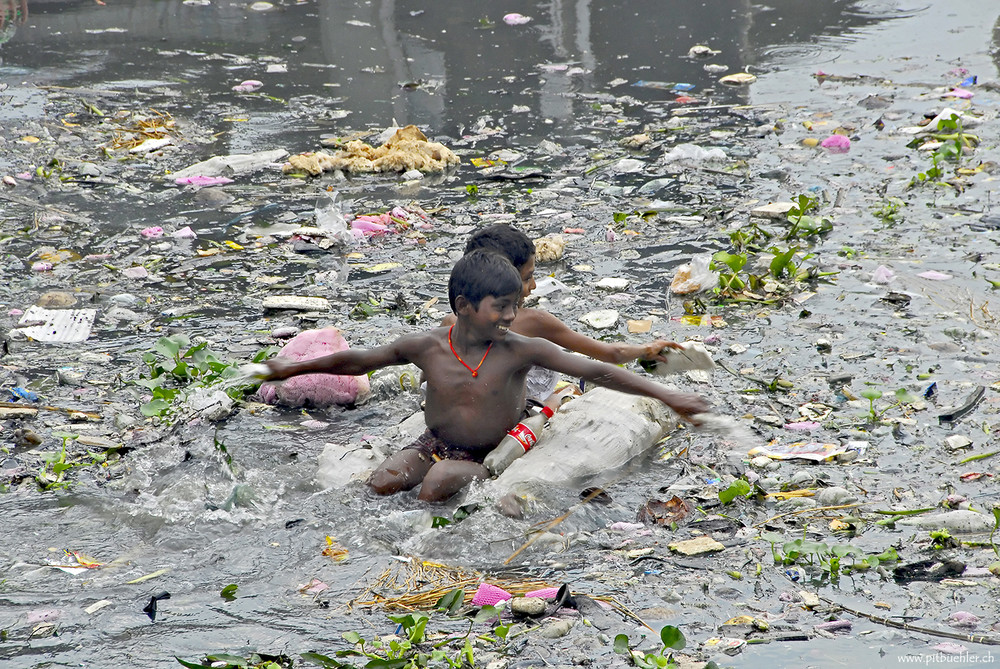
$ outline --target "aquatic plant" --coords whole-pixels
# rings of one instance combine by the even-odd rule
[[[989,535],[989,544],[999,558],[1000,556],[1000,550],[994,542],[994,536],[1000,526],[1000,506],[996,506],[991,510],[994,517],[994,526]]]
[[[895,401],[888,406],[881,409],[876,409],[876,401],[882,398],[884,395],[883,391],[873,388],[867,388],[859,392],[859,395],[869,401],[869,408],[867,416],[868,420],[873,423],[879,422],[886,413],[895,408],[905,405],[913,404],[917,400],[909,391],[904,388],[897,389],[893,395]]]
[[[735,296],[743,291],[747,284],[747,280],[739,275],[748,260],[747,253],[729,253],[723,250],[713,254],[710,269],[719,273],[719,283],[717,291],[720,296]]]
[[[190,669],[292,669],[294,665],[292,659],[285,655],[275,655],[252,653],[245,657],[221,653],[206,656],[203,664],[191,662],[175,657],[181,665]]]
[[[148,376],[141,375],[134,383],[149,390],[153,397],[141,406],[140,412],[147,417],[156,417],[169,423],[176,413],[175,405],[195,390],[218,386],[234,401],[241,400],[248,391],[259,385],[259,381],[249,378],[241,379],[244,375],[239,371],[243,362],[224,361],[209,349],[207,340],[194,345],[186,335],[163,336],[154,344],[153,349],[143,354],[142,359],[148,370]],[[252,362],[261,363],[279,350],[272,346],[262,350],[255,355]]]
[[[931,540],[930,548],[933,550],[942,550],[950,548],[957,548],[961,546],[961,542],[957,539],[946,529],[943,528],[938,530],[930,531],[928,536]]]
[[[821,272],[817,266],[804,267],[804,262],[814,256],[799,244],[784,247],[771,243],[774,239],[807,241],[811,237],[824,234],[834,229],[830,218],[815,215],[821,203],[817,197],[801,193],[793,201],[793,205],[785,215],[790,227],[783,233],[769,230],[758,223],[753,223],[729,233],[731,249],[713,253],[710,269],[718,273],[719,282],[715,292],[720,302],[753,302],[767,304],[778,302],[792,292],[795,284],[805,281],[814,281],[833,276],[838,272]],[[752,273],[745,268],[766,265],[768,271],[761,273]],[[764,253],[771,254],[771,259],[760,263],[758,256]]]
[[[797,237],[802,238],[827,233],[834,228],[829,218],[808,215],[808,213],[819,209],[819,199],[805,194],[800,194],[794,199],[795,204],[786,214],[791,224],[788,230],[783,237],[786,241]]]
[[[80,435],[70,433],[56,432],[52,435],[62,439],[61,449],[56,452],[41,454],[43,464],[34,478],[43,490],[49,490],[68,487],[69,482],[64,479],[67,471],[73,468],[104,464],[117,448],[112,448],[102,452],[87,451],[86,455],[73,459],[67,454],[67,445],[70,441],[78,439]]]
[[[618,634],[614,640],[614,651],[620,654],[628,656],[633,665],[642,669],[673,669],[679,666],[673,659],[672,655],[668,650],[682,650],[686,645],[686,640],[682,632],[676,627],[668,625],[661,628],[659,637],[663,647],[657,652],[638,652],[629,646],[630,640],[627,634]],[[709,663],[706,667],[714,666],[714,663]]]
[[[873,210],[872,214],[882,222],[886,227],[890,227],[904,220],[900,212],[905,205],[905,202],[899,198],[891,196],[882,201],[879,207]]]
[[[748,497],[752,492],[752,487],[748,481],[742,478],[733,481],[731,485],[724,490],[719,491],[719,499],[722,504],[728,504],[733,501],[736,497]]]
[[[455,669],[476,667],[471,635],[474,625],[496,621],[490,634],[477,635],[477,639],[503,647],[507,642],[509,626],[500,622],[500,610],[493,606],[483,606],[468,622],[468,628],[462,633],[446,633],[430,634],[426,631],[432,616],[421,612],[414,612],[403,615],[387,615],[388,619],[397,625],[397,634],[384,637],[376,636],[369,641],[356,632],[345,632],[342,637],[354,647],[335,652],[336,658],[359,658],[361,665],[313,652],[300,655],[305,662],[329,669],[343,669],[359,667],[381,667],[399,669],[414,669],[445,666]],[[454,589],[440,598],[433,611],[445,615],[451,619],[460,618],[465,596],[464,589]]]
[[[958,192],[963,191],[961,160],[966,150],[976,147],[979,142],[978,136],[964,132],[959,114],[953,114],[948,118],[940,118],[935,132],[921,134],[908,144],[908,148],[920,148],[928,142],[935,142],[939,143],[931,155],[932,166],[913,177],[907,187],[908,189],[927,184],[937,186],[953,188]],[[953,179],[946,181],[946,165],[950,163],[954,164],[955,173]]]
[[[792,541],[785,541],[782,535],[771,532],[761,532],[761,538],[769,542],[775,564],[787,566],[801,564],[817,567],[822,575],[835,582],[842,573],[850,571],[866,571],[877,568],[881,563],[898,561],[899,555],[892,546],[880,553],[867,555],[860,549],[849,544],[837,544],[829,545],[823,542],[810,541],[803,537]],[[851,557],[851,564],[844,564],[843,559]]]

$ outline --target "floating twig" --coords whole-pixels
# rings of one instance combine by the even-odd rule
[[[928,635],[989,645],[1000,645],[1000,638],[977,635],[971,635],[932,629],[894,620],[883,616],[878,616],[852,609],[823,597],[819,597],[823,601],[835,608],[876,623],[895,628],[924,634]]]
[[[88,225],[93,222],[86,217],[76,215],[68,211],[27,198],[8,193],[0,192],[0,198],[23,205],[24,206],[48,211],[62,217],[67,221],[84,225]]]
[[[15,402],[0,402],[0,408],[25,409],[30,409],[50,411],[66,413],[72,417],[79,415],[85,417],[89,420],[93,420],[97,421],[101,420],[101,416],[96,413],[61,407],[45,405],[34,406]]]
[[[975,455],[970,456],[959,461],[959,464],[963,464],[974,461],[985,459],[1000,454],[1000,451],[993,451],[991,452]]]
[[[830,510],[836,510],[848,508],[854,508],[866,505],[870,503],[853,503],[848,504],[828,506],[805,508],[776,515],[760,523],[755,524],[754,527],[759,527],[784,517]]]
[[[558,525],[566,519],[578,508],[604,492],[603,488],[598,487],[579,502],[570,507],[564,514],[550,521],[543,527],[503,562],[508,564],[518,555],[532,544],[545,532]]]

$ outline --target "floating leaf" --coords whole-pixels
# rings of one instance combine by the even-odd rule
[[[665,648],[670,648],[676,650],[682,650],[686,645],[686,641],[682,632],[676,627],[668,625],[660,629],[660,638]]]
[[[736,479],[728,488],[719,492],[719,499],[723,504],[727,504],[731,502],[738,496],[745,496],[749,494],[752,489],[749,483],[743,479]]]

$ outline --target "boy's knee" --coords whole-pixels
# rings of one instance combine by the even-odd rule
[[[367,480],[367,485],[377,494],[386,495],[413,488],[421,481],[431,465],[429,458],[418,451],[405,449],[391,456],[374,470]]]
[[[376,493],[382,495],[392,494],[402,489],[403,485],[403,478],[400,472],[381,468],[376,470],[371,474],[366,482],[369,487]]]

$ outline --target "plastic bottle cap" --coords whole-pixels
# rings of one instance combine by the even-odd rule
[[[547,406],[543,406],[541,410],[541,413],[547,417],[545,418],[550,418],[554,415],[554,411],[549,407]]]

